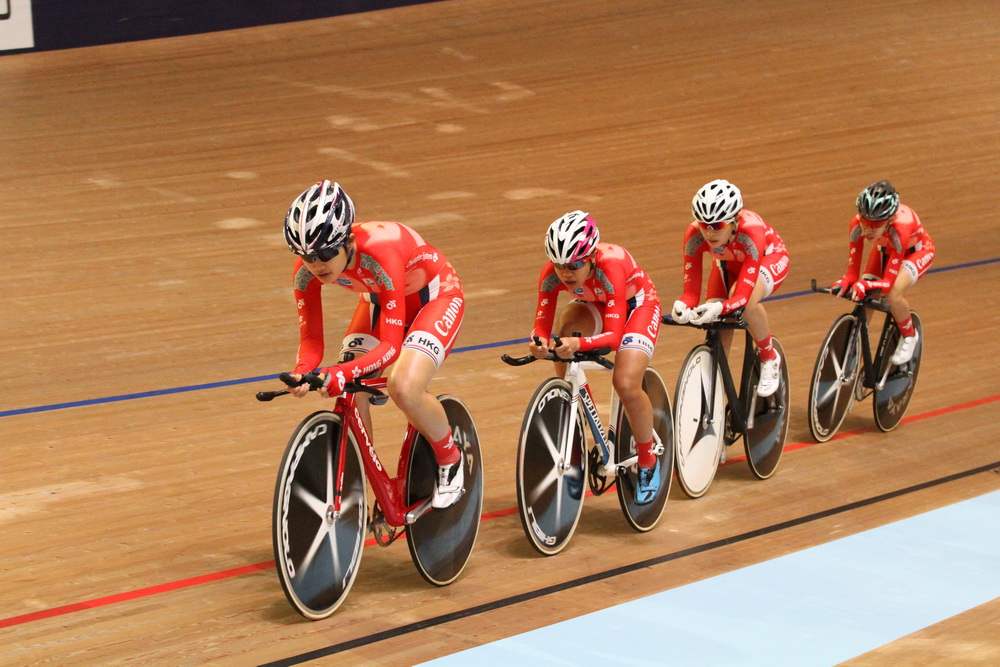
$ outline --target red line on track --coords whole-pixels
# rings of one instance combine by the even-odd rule
[[[227,570],[104,597],[29,613],[0,620],[0,628],[11,627],[84,610],[101,607],[125,601],[136,599],[270,569],[275,566],[275,561],[267,561]],[[936,417],[1000,401],[1000,394],[969,402],[926,412],[919,415],[904,418],[903,424]],[[514,514],[519,510],[515,507],[484,513],[481,518],[482,521],[505,517]],[[840,433],[831,438],[828,442],[844,439],[875,430],[873,426]],[[813,442],[804,442],[785,445],[785,452],[821,444]],[[745,456],[728,458],[725,465],[744,460]],[[375,545],[375,538],[365,541],[365,546]]]

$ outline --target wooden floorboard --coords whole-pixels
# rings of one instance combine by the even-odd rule
[[[1000,149],[1000,16],[991,2],[654,2],[454,0],[393,10],[191,37],[0,58],[0,258],[0,412],[87,403],[0,417],[0,619],[22,619],[0,629],[0,663],[249,664],[284,659],[361,639],[336,657],[338,664],[412,664],[790,553],[999,489],[996,423],[1000,415],[995,281],[1000,280],[1000,238],[991,229]],[[910,293],[925,325],[924,360],[907,422],[888,435],[874,430],[869,401],[857,406],[841,428],[849,437],[812,445],[805,419],[809,377],[824,333],[846,303],[804,293],[769,303],[771,328],[784,344],[793,385],[789,447],[774,478],[757,482],[741,460],[723,466],[707,496],[694,502],[675,489],[660,527],[642,536],[628,529],[613,493],[587,501],[575,540],[558,558],[541,558],[528,546],[517,519],[513,464],[524,405],[549,368],[509,368],[498,360],[530,332],[546,225],[567,211],[582,207],[599,222],[603,239],[629,247],[669,305],[680,292],[680,247],[693,193],[719,176],[740,185],[747,205],[775,226],[789,247],[792,268],[779,296],[805,292],[814,277],[827,284],[843,274],[855,195],[869,182],[889,177],[923,220],[938,245],[934,268]],[[304,622],[288,607],[271,566],[270,513],[278,458],[295,423],[324,404],[318,399],[258,404],[252,394],[275,383],[229,383],[291,368],[297,343],[290,265],[279,226],[290,200],[319,177],[341,181],[364,218],[410,223],[453,260],[469,297],[459,348],[432,386],[463,398],[477,421],[483,445],[486,517],[467,573],[451,587],[431,588],[415,572],[405,545],[367,549],[350,599],[328,622]],[[859,657],[852,664],[993,663],[999,653],[996,600]],[[654,359],[673,396],[679,366],[699,334],[670,328],[662,332]],[[335,347],[354,303],[350,293],[329,289],[324,297],[329,346]],[[394,460],[403,419],[389,406],[376,415],[382,457]],[[705,545],[788,522],[788,526],[712,549]],[[605,411],[611,382],[599,373],[592,378]],[[627,566],[695,549],[695,553],[631,571]],[[982,468],[981,472],[915,490],[921,485]],[[145,392],[148,397],[90,403]],[[445,618],[416,632],[412,625]]]

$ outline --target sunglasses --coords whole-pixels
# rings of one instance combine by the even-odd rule
[[[699,225],[704,229],[710,229],[714,231],[720,231],[733,221],[723,221],[711,223],[701,222],[699,220]]]
[[[575,271],[581,269],[588,263],[589,259],[583,259],[563,264],[553,263],[554,267],[561,270],[567,269],[571,271]]]
[[[872,229],[876,229],[886,224],[890,220],[870,220],[861,216],[860,219],[860,223],[865,227]]]
[[[339,254],[339,248],[323,248],[313,252],[301,253],[296,253],[305,263],[324,262],[330,261]]]

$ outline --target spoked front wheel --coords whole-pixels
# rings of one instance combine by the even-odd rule
[[[328,411],[319,411],[304,419],[293,434],[282,458],[275,488],[272,518],[272,534],[277,573],[287,598],[295,610],[308,619],[317,620],[330,616],[346,598],[358,571],[362,555],[367,523],[366,484],[359,452],[353,438],[348,434],[345,450],[340,453],[339,446],[342,423],[340,417]],[[343,453],[342,494],[339,513],[335,510],[338,458]]]
[[[685,494],[692,498],[698,498],[708,490],[717,470],[722,450],[725,426],[724,405],[724,391],[720,369],[714,367],[711,348],[703,344],[692,349],[681,368],[674,399],[674,435],[675,457],[678,479]]]
[[[815,364],[810,386],[808,406],[810,431],[816,442],[826,442],[837,432],[855,400],[855,386],[858,380],[860,365],[860,351],[855,338],[857,319],[853,314],[843,314],[834,322],[821,347]]]
[[[468,562],[478,534],[483,500],[482,460],[477,430],[469,410],[458,398],[442,394],[438,399],[445,409],[455,445],[460,448],[463,457],[464,475],[464,492],[457,502],[446,509],[429,511],[407,527],[408,545],[413,562],[425,580],[437,586],[447,585],[457,579]],[[423,436],[418,435],[411,449],[407,477],[407,506],[431,496],[436,485],[437,463],[432,449]]]
[[[561,448],[561,441],[573,407],[570,383],[558,378],[550,378],[539,386],[528,405],[521,429],[516,466],[516,483],[519,511],[523,529],[531,545],[543,555],[554,555],[566,546],[574,532],[582,510],[587,474],[587,454],[585,450],[582,425],[578,419],[564,454]]]
[[[673,417],[668,393],[662,378],[653,368],[647,368],[643,378],[643,389],[651,401],[653,413],[653,428],[659,445],[664,449],[658,457],[659,490],[651,502],[644,504],[637,503],[635,493],[637,483],[638,465],[621,470],[617,484],[619,500],[626,519],[635,530],[642,532],[650,531],[658,522],[665,508],[672,480],[674,464],[673,433]],[[637,454],[633,433],[624,410],[619,403],[615,448],[615,460],[622,461]]]
[[[752,473],[759,479],[766,479],[774,473],[781,457],[789,425],[789,403],[790,391],[787,361],[783,348],[777,338],[772,337],[772,342],[781,359],[780,368],[781,379],[778,389],[770,396],[763,398],[756,395],[756,385],[759,380],[760,364],[759,358],[755,359],[749,378],[743,381],[744,386],[741,396],[753,398],[752,424],[744,431],[744,445],[748,463]]]
[[[917,312],[911,312],[913,324],[919,336],[912,358],[907,362],[899,366],[892,365],[890,359],[895,350],[899,340],[900,332],[893,318],[888,314],[881,338],[877,357],[883,360],[878,372],[878,381],[886,375],[885,385],[874,390],[873,408],[876,425],[882,431],[887,432],[896,428],[904,416],[913,393],[919,369],[923,343],[922,325]]]

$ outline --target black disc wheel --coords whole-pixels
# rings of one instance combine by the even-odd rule
[[[890,359],[896,348],[900,337],[899,329],[891,316],[887,316],[886,322],[880,342],[877,358],[883,361],[878,371],[878,381],[885,377],[885,383],[875,389],[873,405],[874,416],[877,427],[882,431],[888,432],[896,428],[904,416],[916,385],[923,345],[922,324],[917,313],[912,311],[911,316],[918,338],[912,358],[907,362],[899,366],[892,364]]]
[[[763,398],[756,395],[755,387],[759,379],[760,361],[756,359],[749,378],[749,386],[745,386],[741,395],[750,399],[746,403],[747,413],[752,415],[752,425],[748,425],[743,438],[748,463],[753,474],[759,479],[766,479],[772,475],[777,467],[782,454],[789,426],[789,405],[790,391],[787,361],[783,348],[777,338],[772,337],[773,346],[780,356],[780,385],[773,395]]]
[[[407,527],[407,541],[413,562],[424,579],[434,585],[443,586],[454,582],[463,571],[470,557],[478,535],[483,499],[483,482],[482,459],[477,429],[468,408],[454,396],[442,395],[437,398],[445,409],[455,445],[462,452],[464,471],[464,491],[456,503],[444,509],[429,511]],[[407,479],[407,505],[410,506],[432,495],[436,482],[438,468],[432,448],[423,437],[418,435],[410,452]]]
[[[826,442],[839,430],[855,399],[855,387],[858,382],[860,351],[856,336],[857,318],[851,314],[843,314],[834,322],[821,347],[814,368],[811,381],[808,404],[810,432],[817,442]]]
[[[582,510],[587,473],[587,454],[584,447],[583,426],[578,419],[571,434],[567,430],[573,405],[570,384],[561,379],[551,377],[539,386],[528,405],[522,425],[516,464],[516,483],[519,511],[524,532],[532,546],[543,555],[554,555],[566,546],[574,532]]]
[[[617,482],[618,496],[626,520],[638,532],[650,531],[658,522],[665,508],[669,494],[674,467],[673,432],[673,415],[666,387],[660,375],[652,368],[647,368],[643,378],[643,389],[651,401],[653,414],[654,445],[663,450],[657,457],[658,461],[659,490],[651,502],[641,504],[636,501],[636,493],[638,465],[620,469]],[[623,461],[636,455],[636,446],[632,430],[624,410],[619,405],[616,432],[615,461]]]
[[[307,417],[293,433],[282,458],[275,488],[272,518],[272,534],[277,573],[287,598],[295,610],[312,621],[331,616],[346,598],[356,577],[362,556],[367,521],[366,482],[358,448],[349,434],[343,452],[340,448],[341,417],[322,410]],[[335,507],[337,473],[342,454],[343,464],[339,513]]]
[[[707,345],[700,345],[692,349],[682,366],[674,396],[674,438],[675,462],[678,479],[685,494],[692,498],[698,498],[706,493],[714,478],[722,452],[725,427],[724,402],[725,393],[722,382],[721,372],[713,366],[711,348]]]

